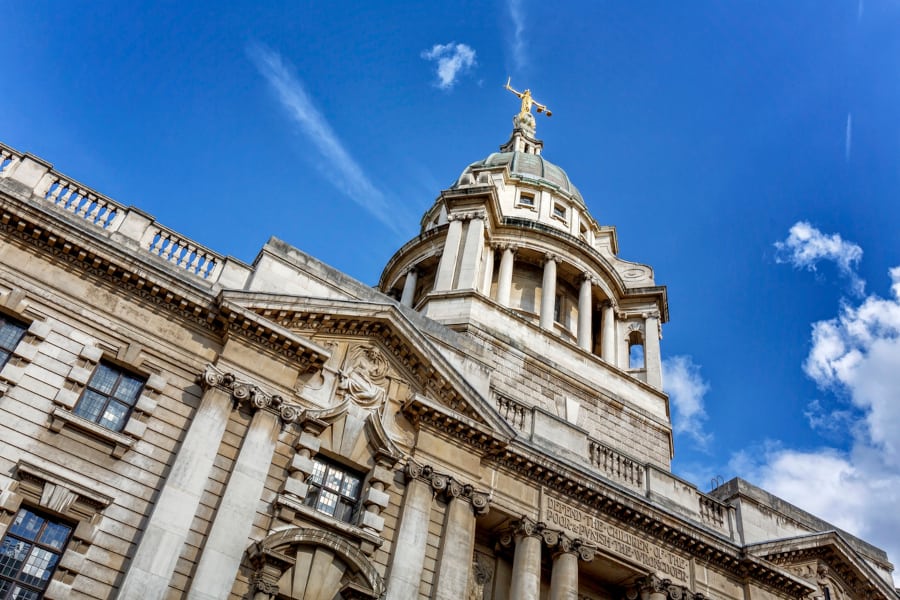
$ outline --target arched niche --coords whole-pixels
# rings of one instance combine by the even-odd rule
[[[356,600],[380,598],[385,590],[384,580],[361,550],[338,535],[319,529],[293,527],[272,533],[263,540],[251,546],[247,556],[255,569],[251,591],[253,600]]]

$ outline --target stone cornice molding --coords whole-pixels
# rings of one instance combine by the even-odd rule
[[[484,210],[474,210],[476,211],[471,211],[452,213],[447,216],[447,221],[453,221],[457,220],[461,221],[478,220],[486,220],[486,214]]]
[[[266,410],[278,416],[283,425],[297,422],[306,411],[305,407],[288,401],[278,394],[269,394],[255,383],[241,379],[232,373],[223,371],[209,363],[199,377],[200,382],[204,389],[215,387],[230,393],[235,402],[246,406],[253,410]]]

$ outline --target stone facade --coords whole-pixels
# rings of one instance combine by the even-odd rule
[[[518,128],[501,151],[469,166],[423,216],[421,234],[396,252],[375,290],[272,238],[251,266],[217,253],[53,169],[40,159],[0,145],[0,534],[0,599],[25,589],[47,598],[454,599],[469,600],[751,598],[897,599],[886,554],[740,479],[706,494],[671,473],[672,429],[661,375],[660,328],[668,319],[666,289],[655,284],[651,268],[619,258],[615,228],[598,224],[564,171],[541,157],[542,142]]]

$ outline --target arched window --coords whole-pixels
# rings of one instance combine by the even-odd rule
[[[644,344],[643,337],[640,331],[633,331],[629,333],[628,342],[629,369],[645,369]]]

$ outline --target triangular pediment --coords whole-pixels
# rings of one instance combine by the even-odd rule
[[[454,422],[454,430],[472,429],[466,436],[482,445],[490,438],[490,445],[504,445],[515,436],[515,432],[488,401],[440,351],[432,340],[422,332],[396,303],[313,298],[253,292],[230,292],[223,292],[223,300],[240,307],[254,316],[330,352],[322,370],[321,379],[313,379],[306,388],[297,391],[322,403],[325,396],[331,392],[340,398],[350,398],[364,408],[376,409],[382,395],[389,395],[415,423],[423,416],[440,417],[445,423]],[[317,389],[327,390],[316,398]]]
[[[897,600],[898,596],[894,589],[853,547],[838,531],[830,531],[805,535],[747,546],[748,553],[773,563],[821,588],[830,585],[841,588],[853,598],[875,598],[887,600]],[[891,565],[885,564],[886,573],[891,570]],[[833,590],[829,596],[836,597]]]

